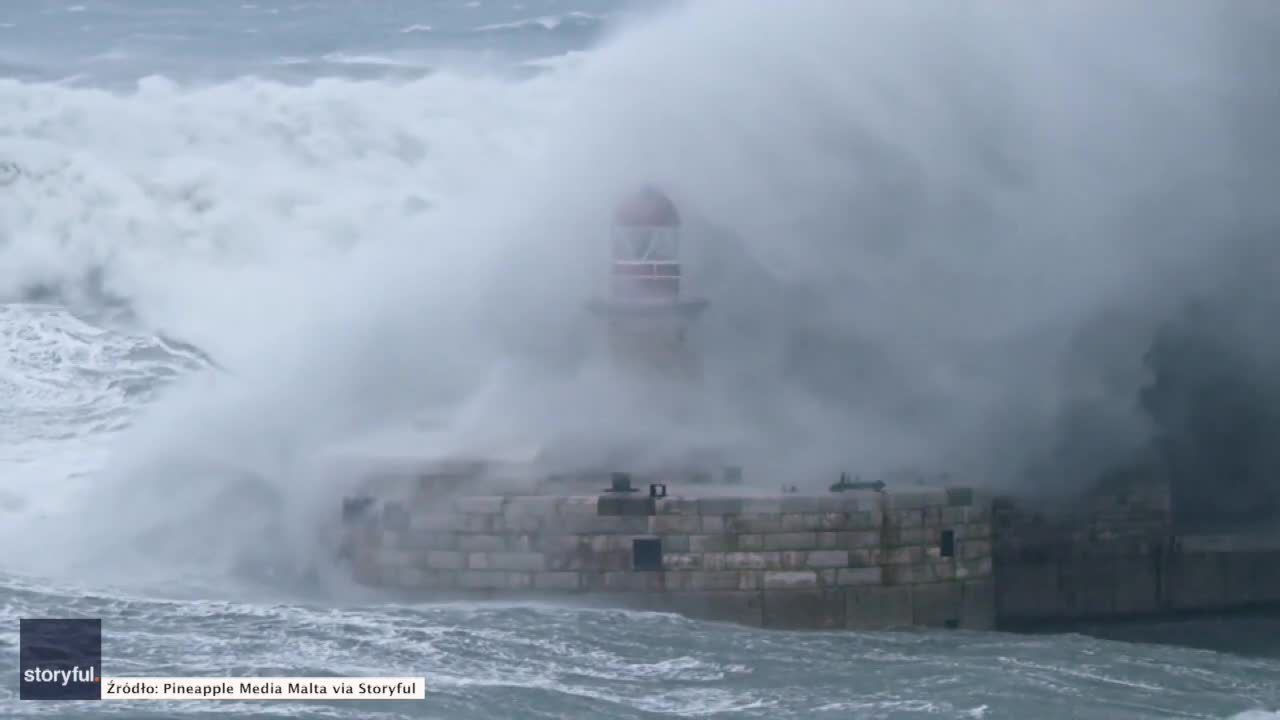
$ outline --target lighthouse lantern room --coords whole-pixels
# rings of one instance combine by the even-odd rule
[[[674,205],[668,197],[653,187],[643,189],[624,200],[615,210],[612,244],[611,292],[618,300],[670,300],[680,297],[681,277],[679,215]]]
[[[616,364],[651,374],[679,377],[698,374],[696,358],[687,346],[687,327],[708,302],[691,296],[681,253],[680,216],[673,202],[660,190],[651,186],[643,188],[624,199],[615,209],[610,244],[609,287],[607,297],[593,302],[593,308],[608,319],[609,346]]]

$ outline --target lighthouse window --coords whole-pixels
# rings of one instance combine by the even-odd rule
[[[619,260],[633,261],[666,262],[677,260],[678,247],[676,234],[673,229],[644,227],[619,228],[615,241],[615,258]]]

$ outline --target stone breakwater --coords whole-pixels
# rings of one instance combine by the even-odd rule
[[[1280,607],[1280,529],[1208,535],[1175,533],[1169,487],[1163,483],[1148,483],[1134,487],[1091,493],[1072,509],[1053,513],[1033,512],[1002,498],[994,504],[997,594],[996,607],[1000,626],[1013,629],[1082,621],[1177,615],[1191,612]]]
[[[429,499],[366,501],[349,509],[343,549],[358,582],[427,597],[474,596],[486,597],[559,596],[770,627],[874,629],[910,625],[982,629],[994,625],[991,499],[966,487],[898,492],[848,492],[817,496],[659,497],[630,494],[464,496],[445,501]]]

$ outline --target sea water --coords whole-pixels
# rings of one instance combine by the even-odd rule
[[[706,445],[732,449],[769,489],[778,475],[819,488],[839,470],[923,463],[1014,486],[1084,417],[1088,451],[1055,456],[1101,462],[1144,437],[1133,403],[1154,316],[1181,283],[1210,285],[1226,228],[1269,223],[1274,175],[1255,162],[1275,128],[1257,70],[1274,14],[1247,2],[1219,15],[1205,5],[1056,4],[561,0],[236,0],[7,0],[0,12],[0,617],[13,630],[19,617],[102,617],[105,676],[425,676],[425,702],[21,703],[13,680],[0,684],[3,716],[442,718],[612,717],[1269,718],[1280,706],[1280,623],[1266,617],[1205,619],[1040,635],[921,630],[883,633],[766,631],[660,614],[531,604],[398,602],[352,584],[332,559],[332,526],[348,483],[325,453],[386,428],[444,423],[424,454],[533,445],[587,458],[604,448],[632,458]],[[656,181],[678,200],[710,310],[696,333],[709,378],[683,415],[646,410],[645,394],[616,389],[590,360],[594,328],[582,312],[607,241],[610,205],[628,188]],[[0,634],[0,654],[16,675],[16,631]]]

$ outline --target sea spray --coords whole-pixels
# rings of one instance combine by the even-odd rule
[[[1158,13],[1128,5],[1037,5],[1007,15],[983,3],[864,4],[700,2],[649,19],[556,71],[523,81],[446,70],[411,82],[320,80],[300,87],[256,78],[205,84],[151,78],[124,92],[0,81],[6,157],[29,169],[1,195],[8,231],[0,285],[12,294],[35,282],[73,288],[95,270],[103,290],[130,303],[142,324],[190,340],[232,371],[213,389],[190,386],[140,415],[78,513],[95,507],[130,521],[86,523],[104,554],[117,546],[145,556],[186,546],[231,559],[286,544],[305,554],[340,488],[315,479],[314,458],[333,445],[432,413],[474,418],[425,456],[502,442],[560,449],[566,464],[610,456],[641,464],[650,456],[711,445],[736,458],[766,487],[783,472],[795,482],[824,483],[844,468],[873,474],[911,463],[977,484],[1071,488],[1145,445],[1150,427],[1135,400],[1146,380],[1141,354],[1184,294],[1222,284],[1209,259],[1234,252],[1232,223],[1257,223],[1266,210],[1261,200],[1222,214],[1242,156],[1228,133],[1239,107],[1217,100],[1234,72],[1251,70],[1222,49],[1240,27],[1194,3],[1169,4]],[[601,385],[587,302],[613,202],[641,181],[661,184],[685,214],[688,245],[702,256],[711,308],[698,328],[708,381],[679,418],[644,403],[645,388]],[[123,497],[153,498],[142,508],[111,504]]]

